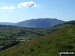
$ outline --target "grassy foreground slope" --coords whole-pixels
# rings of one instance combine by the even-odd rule
[[[10,47],[14,45],[13,44],[15,45],[19,43],[19,42],[25,42],[27,40],[32,40],[42,36],[46,35],[47,33],[46,29],[42,29],[32,28],[28,28],[18,27],[12,26],[0,25],[0,51]],[[20,40],[21,40],[22,41],[20,41]]]
[[[74,22],[71,26],[61,29],[46,36],[39,38],[35,40],[31,40],[31,41],[16,45],[16,46],[9,48],[0,52],[0,56],[59,56],[58,52],[61,51],[75,51],[75,26]]]

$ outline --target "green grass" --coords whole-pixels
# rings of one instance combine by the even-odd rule
[[[12,39],[13,41],[14,39],[13,44],[14,42],[15,41],[19,39],[17,38],[23,38],[21,39],[26,38],[28,40],[32,40],[42,36],[46,35],[47,33],[46,29],[42,29],[32,28],[24,28],[20,27],[6,26],[0,26],[0,46],[3,46],[1,47],[0,48],[1,51],[3,49],[1,48],[7,47],[7,45],[11,45],[12,43]],[[10,43],[11,44],[9,44],[9,43]]]
[[[0,56],[59,56],[58,52],[61,51],[75,51],[75,25],[68,27],[66,27],[50,34],[46,36],[39,38],[35,40],[31,40],[31,41],[19,44],[13,47],[7,49],[0,52]]]

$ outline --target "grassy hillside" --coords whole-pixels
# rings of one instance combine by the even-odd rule
[[[46,36],[39,38],[35,40],[31,40],[31,41],[19,44],[13,47],[7,49],[0,52],[0,56],[59,56],[58,52],[61,51],[75,51],[75,24],[73,23],[74,24],[70,23],[73,25],[66,27],[64,27],[64,28],[50,34]]]
[[[5,25],[0,25],[0,50],[6,49],[7,47],[13,46],[13,44],[16,44],[19,43],[19,40],[20,42],[22,41],[24,42],[24,41],[26,41],[26,40],[33,40],[33,39],[36,39],[37,37],[40,37],[43,36],[49,33],[46,31],[46,29],[37,29],[37,28],[23,28],[23,27],[15,27],[15,26],[5,26]],[[21,40],[21,41],[20,40]]]
[[[10,47],[17,44],[18,43],[20,42],[18,41],[23,42],[27,40],[31,40],[36,39],[39,37],[44,36],[53,32],[59,29],[60,29],[60,25],[56,27],[49,28],[49,29],[35,28],[26,28],[13,26],[4,25],[0,25],[0,50],[2,50]]]
[[[51,30],[54,31],[67,27],[74,25],[75,25],[75,19],[74,21],[70,21],[62,24],[57,25],[46,30]],[[50,32],[51,32],[52,31],[50,31]]]

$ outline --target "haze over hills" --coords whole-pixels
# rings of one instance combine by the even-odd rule
[[[75,21],[71,21],[63,24],[61,24],[62,27],[63,25],[64,27],[64,28],[57,30],[59,31],[52,32],[52,33],[42,37],[35,40],[32,40],[28,42],[22,43],[24,44],[19,44],[13,47],[7,49],[0,52],[0,56],[26,56],[24,55],[29,56],[59,56],[58,52],[61,51],[67,51],[65,52],[70,51],[75,51]],[[67,27],[65,27],[65,26],[69,26]]]
[[[0,25],[15,25],[15,23],[7,22],[0,22]]]
[[[33,19],[20,22],[16,23],[12,23],[6,22],[0,23],[0,25],[10,25],[23,27],[36,28],[47,28],[60,24],[64,23],[66,21],[56,19],[50,18],[39,18],[37,19]]]

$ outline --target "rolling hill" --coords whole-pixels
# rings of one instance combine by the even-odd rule
[[[71,21],[63,24],[64,26],[66,23],[67,26],[58,30],[54,32],[52,32],[52,33],[37,39],[29,41],[30,42],[21,43],[13,47],[7,49],[0,52],[0,56],[59,56],[58,52],[63,51],[75,51],[75,21]],[[69,25],[71,26],[68,26]]]
[[[0,25],[0,51],[9,47],[13,46],[13,43],[15,45],[20,42],[25,42],[27,40],[32,40],[45,35],[49,33],[45,30],[47,29],[43,29],[31,28],[26,28],[14,26],[4,25]]]

